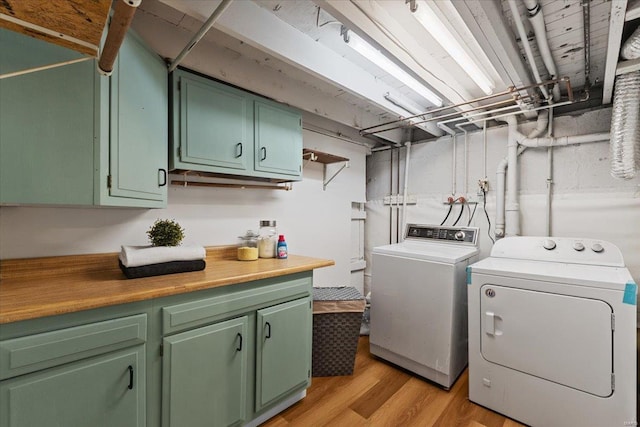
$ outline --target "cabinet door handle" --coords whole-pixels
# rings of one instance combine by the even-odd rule
[[[129,382],[128,389],[133,389],[134,375],[134,370],[131,364],[128,366],[129,374]]]
[[[261,161],[265,160],[267,156],[267,152],[266,147],[262,147],[261,150],[262,155],[261,157]]]
[[[167,185],[167,171],[164,169],[160,169],[157,171],[162,172],[163,179],[159,186],[162,187]]]
[[[238,158],[242,156],[243,152],[243,144],[240,142],[236,144],[236,158]],[[238,149],[239,147],[239,151],[238,153]]]
[[[239,344],[237,348],[236,347],[236,351],[242,351],[243,338],[241,333],[237,333],[237,338],[239,338]]]
[[[267,328],[267,333],[266,331],[265,338],[267,339],[271,338],[271,326],[269,322],[265,322],[265,328]]]

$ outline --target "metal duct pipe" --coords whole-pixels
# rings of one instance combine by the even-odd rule
[[[640,58],[640,25],[634,32],[631,36],[623,45],[621,51],[621,56],[623,59],[630,60]]]
[[[529,14],[529,20],[533,28],[535,34],[537,45],[543,61],[552,79],[557,78],[558,73],[551,51],[549,47],[544,16],[542,9],[537,0],[523,0]],[[561,96],[559,85],[555,84],[553,88],[553,96],[555,101],[559,101]]]
[[[610,147],[611,169],[610,173],[614,178],[625,179],[630,179],[634,177],[640,164],[640,71],[620,75],[616,78],[612,114]]]

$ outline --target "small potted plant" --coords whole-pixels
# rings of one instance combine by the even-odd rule
[[[175,220],[163,220],[157,219],[152,226],[147,232],[150,241],[153,246],[179,246],[184,238],[184,230]]]

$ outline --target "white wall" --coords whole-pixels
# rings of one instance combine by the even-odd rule
[[[628,267],[636,282],[640,284],[640,177],[627,181],[616,180],[609,175],[609,143],[594,143],[554,148],[553,172],[552,236],[595,238],[612,242],[621,249]],[[434,141],[412,145],[409,172],[409,193],[418,196],[418,204],[408,207],[407,221],[428,224],[440,224],[449,209],[442,203],[452,191],[452,141],[448,136]],[[528,149],[519,158],[520,171],[519,175],[522,235],[545,235],[545,217],[547,154],[546,149]],[[390,171],[390,150],[373,153],[367,160],[367,223],[365,243],[368,260],[372,247],[389,243],[390,207],[383,205],[383,196],[390,194],[390,178],[394,177],[394,193],[396,170]],[[575,116],[558,117],[554,120],[555,136],[573,135],[609,131],[611,109],[604,109]],[[491,231],[493,236],[495,220],[495,173],[498,163],[506,155],[507,127],[503,126],[498,128],[490,128],[487,133],[487,174],[491,185],[487,200],[487,209],[492,226]],[[483,177],[483,136],[481,131],[469,133],[468,174],[466,182],[471,196],[476,196],[477,180]],[[487,235],[487,220],[480,204],[471,225],[480,227],[481,258],[489,255],[492,244]],[[457,196],[464,193],[464,136],[457,137]],[[405,148],[400,151],[400,189],[403,185]],[[534,127],[532,122],[520,126],[520,130],[526,134]],[[365,291],[370,287],[369,280],[365,280]],[[452,215],[457,218],[457,206]],[[466,223],[467,213],[462,218]],[[454,222],[450,217],[447,224]]]
[[[123,244],[148,244],[146,232],[157,218],[175,218],[186,230],[185,243],[209,246],[235,244],[238,237],[248,229],[258,229],[260,219],[277,219],[279,233],[285,234],[290,253],[336,260],[336,266],[319,269],[314,273],[314,286],[335,286],[350,285],[350,263],[351,201],[364,201],[366,147],[305,130],[303,135],[305,147],[349,158],[350,168],[343,170],[323,192],[323,165],[304,162],[304,180],[293,184],[293,191],[189,187],[170,186],[167,209],[70,208],[56,207],[0,207],[0,259],[48,256],[88,253],[117,252]]]

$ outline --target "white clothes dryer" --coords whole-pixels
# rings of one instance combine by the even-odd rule
[[[372,282],[370,316],[370,349],[371,353],[439,384],[448,390],[467,364],[467,317],[466,267],[479,259],[477,243],[478,229],[474,227],[447,227],[432,225],[407,224],[404,242],[374,248],[372,252]]]
[[[637,287],[625,265],[620,250],[610,242],[587,239],[529,237],[509,237],[496,242],[489,257],[469,267],[468,305],[469,313],[469,400],[532,426],[557,427],[620,427],[636,425],[636,301]]]

